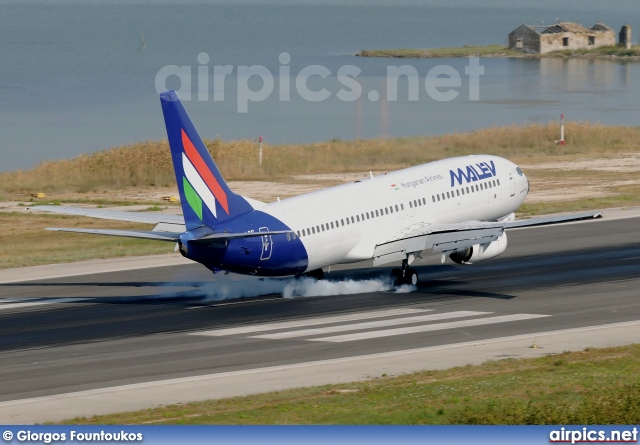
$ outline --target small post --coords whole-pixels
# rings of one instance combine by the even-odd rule
[[[259,136],[259,165],[262,165],[263,151],[262,140],[262,136]]]
[[[565,139],[564,130],[565,132],[564,123],[564,114],[561,114],[561,132],[559,144],[562,145],[566,144],[565,143]]]

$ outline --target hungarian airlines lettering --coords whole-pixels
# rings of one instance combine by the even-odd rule
[[[456,184],[461,185],[463,180],[467,183],[476,181],[496,176],[496,168],[493,161],[489,161],[466,166],[466,168],[458,168],[457,171],[450,170],[451,186],[453,188]]]
[[[444,176],[437,174],[439,175],[431,175],[420,178],[406,182],[400,182],[400,185],[404,188],[414,188],[420,185],[426,184],[428,182],[444,179]],[[393,185],[394,187],[398,187],[394,184]]]

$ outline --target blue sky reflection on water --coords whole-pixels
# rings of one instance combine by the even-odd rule
[[[365,48],[461,46],[467,44],[503,43],[509,31],[524,22],[577,20],[586,25],[601,21],[616,29],[629,20],[636,36],[640,25],[640,4],[635,0],[618,0],[614,5],[592,0],[578,2],[541,0],[535,3],[490,0],[480,3],[469,0],[405,1],[195,1],[189,2],[108,0],[104,1],[0,1],[0,52],[4,57],[0,69],[0,119],[2,170],[28,167],[41,160],[61,158],[122,144],[165,137],[162,117],[154,85],[156,73],[167,64],[193,66],[194,100],[198,54],[205,51],[211,58],[207,65],[211,77],[214,65],[233,65],[236,69],[225,81],[225,102],[193,100],[185,104],[203,136],[210,138],[247,139],[261,135],[270,143],[417,135],[469,130],[489,126],[547,122],[565,113],[568,119],[637,126],[640,103],[640,63],[622,63],[605,60],[570,60],[480,59],[486,73],[480,79],[480,101],[470,103],[464,59],[414,60],[353,58],[353,54]],[[237,65],[263,65],[276,75],[280,66],[278,55],[284,51],[291,55],[290,69],[293,76],[309,64],[323,65],[333,74],[326,79],[310,78],[309,85],[315,89],[327,88],[332,97],[320,102],[308,102],[297,96],[292,78],[290,102],[278,101],[278,81],[272,95],[264,102],[250,103],[246,115],[237,112]],[[420,76],[420,100],[408,101],[406,80],[401,81],[397,102],[370,101],[367,94],[371,89],[384,94],[387,65],[412,64]],[[449,64],[461,74],[462,86],[455,101],[437,103],[425,92],[424,77],[434,65]],[[343,65],[355,65],[363,71],[358,77],[364,91],[362,99],[348,103],[335,98],[341,86],[335,75]],[[143,38],[147,49],[138,51]],[[210,78],[210,99],[214,92]],[[167,86],[179,87],[170,81]]]

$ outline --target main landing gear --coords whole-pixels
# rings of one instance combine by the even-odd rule
[[[391,274],[392,279],[394,282],[394,286],[398,286],[406,284],[416,286],[418,281],[418,275],[415,269],[410,268],[408,264],[408,260],[406,259],[402,261],[402,267],[392,269]]]

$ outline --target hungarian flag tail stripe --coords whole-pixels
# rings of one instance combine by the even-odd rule
[[[214,196],[207,185],[199,175],[197,170],[184,153],[182,154],[182,163],[184,174],[191,185],[215,217],[217,218],[215,200]]]
[[[226,194],[204,161],[183,129],[182,130],[182,139],[184,150],[188,159],[206,185],[210,192],[209,194],[213,193],[213,194],[227,214],[229,214],[229,208]],[[209,205],[200,191],[196,187],[196,189],[203,199],[206,204]],[[215,207],[209,207],[215,216]],[[190,182],[195,186],[192,180],[187,176]]]

